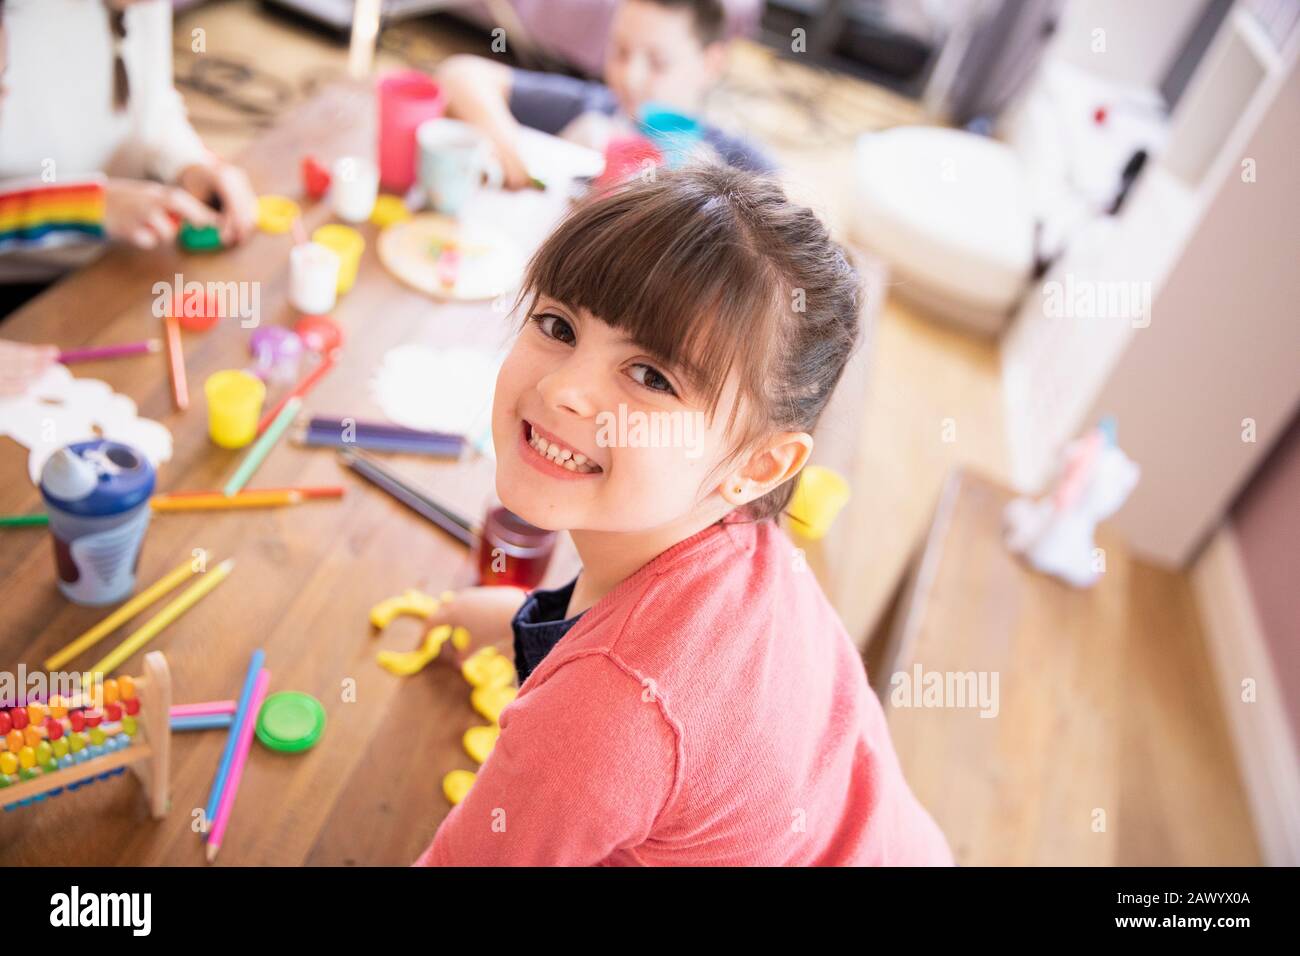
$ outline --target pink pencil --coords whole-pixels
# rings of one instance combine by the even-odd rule
[[[257,715],[267,695],[270,676],[270,670],[263,668],[255,685],[248,718],[243,724],[226,784],[219,801],[216,815],[208,834],[206,855],[208,863],[215,862],[233,806],[244,768],[251,746]]]
[[[220,714],[234,714],[237,710],[237,702],[233,700],[214,701],[175,705],[170,708],[169,717],[206,716]]]
[[[116,358],[158,352],[161,347],[161,341],[155,338],[137,342],[106,346],[69,350],[58,353],[57,361],[63,364]]]

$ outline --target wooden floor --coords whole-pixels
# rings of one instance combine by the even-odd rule
[[[1082,649],[1121,681],[1109,692],[1119,695],[1133,726],[1155,725],[1156,735],[1115,737],[1112,752],[1060,752],[1061,766],[1080,761],[1111,760],[1115,805],[1122,808],[1108,848],[1095,861],[1112,863],[1255,862],[1253,836],[1241,809],[1235,771],[1225,738],[1206,741],[1203,723],[1217,711],[1204,645],[1186,578],[1129,559],[1114,541],[1105,624]],[[937,325],[888,295],[872,340],[870,397],[862,413],[859,473],[870,477],[858,496],[847,559],[859,573],[836,599],[852,634],[865,634],[884,611],[933,515],[945,477],[953,466],[968,465],[1005,482],[1008,468],[1003,436],[997,346]],[[922,121],[916,105],[864,82],[814,71],[747,43],[736,47],[726,79],[711,101],[710,115],[765,142],[784,167],[792,193],[815,206],[841,235],[847,214],[853,140],[860,131]],[[177,74],[190,76],[205,55],[247,63],[279,83],[287,105],[344,68],[343,46],[264,11],[252,0],[225,0],[192,10],[177,20]],[[965,862],[1063,862],[1057,847],[1044,835],[1031,790],[1020,805],[1000,814],[1000,851],[974,815],[940,813],[954,847]],[[435,17],[385,31],[378,66],[431,65],[452,51],[482,52],[483,39]],[[207,143],[230,156],[258,135],[258,125],[192,88],[185,97]],[[901,736],[899,753],[926,793],[959,806],[964,794],[943,777],[943,763],[920,764],[932,750]],[[204,29],[207,53],[196,55],[187,50],[196,27]],[[1043,620],[1043,629],[1068,627],[1068,621]],[[249,94],[278,88],[269,84],[242,88]]]

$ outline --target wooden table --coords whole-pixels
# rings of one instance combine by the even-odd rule
[[[374,663],[377,649],[414,647],[422,630],[414,620],[398,620],[381,639],[373,635],[366,616],[373,603],[414,586],[433,593],[473,581],[474,573],[466,549],[339,465],[332,451],[281,444],[249,485],[346,484],[346,499],[275,510],[154,515],[138,567],[140,587],[155,580],[197,548],[238,560],[232,577],[150,645],[168,655],[176,702],[236,697],[253,648],[265,648],[273,691],[292,689],[317,695],[328,713],[327,729],[315,750],[293,757],[254,747],[219,860],[226,865],[403,864],[418,856],[449,809],[440,789],[445,772],[475,767],[460,746],[465,729],[482,721],[469,705],[469,688],[454,668],[434,665],[416,678],[397,679]],[[172,737],[172,810],[164,821],[151,820],[138,784],[119,778],[0,816],[0,864],[200,864],[204,849],[191,827],[195,811],[204,805],[226,735],[201,731]],[[35,300],[5,323],[5,337],[68,348],[135,340],[160,334],[151,308],[156,281],[259,281],[263,323],[290,325],[297,318],[286,301],[288,237],[259,235],[242,247],[213,256],[115,250]],[[310,413],[378,417],[365,384],[387,350],[398,343],[502,349],[511,338],[506,314],[488,304],[443,306],[401,286],[381,268],[374,253],[375,228],[362,225],[367,244],[357,284],[333,313],[348,337],[340,362],[305,402]],[[174,457],[159,469],[160,491],[221,487],[243,454],[217,448],[208,441],[202,383],[215,370],[248,365],[248,331],[229,319],[208,333],[184,335],[192,405],[186,413],[174,412],[164,356],[78,365],[77,375],[102,379],[137,402],[141,414],[167,424],[174,437]],[[106,614],[69,604],[56,589],[47,531],[6,529],[0,539],[0,667],[33,667]],[[307,151],[323,160],[371,152],[374,135],[371,93],[339,86],[307,104],[260,140],[241,160],[259,192],[299,196],[298,163]],[[452,464],[404,457],[393,464],[468,516],[479,517],[492,490],[493,465],[486,458]],[[486,197],[481,213],[531,249],[563,206],[536,192]],[[6,440],[0,450],[0,514],[41,510],[39,495],[26,476],[26,451]],[[838,463],[852,459],[854,405],[849,399],[819,460]],[[574,569],[572,549],[563,542],[546,583],[557,583]],[[324,204],[303,203],[308,230],[332,219]],[[69,665],[89,667],[126,629]],[[860,397],[866,368],[860,361],[849,386]],[[138,673],[142,655],[137,653],[123,669]]]
[[[329,719],[321,744],[307,754],[286,757],[255,745],[219,861],[231,864],[402,864],[418,856],[448,809],[440,781],[451,768],[474,769],[459,742],[466,728],[483,721],[470,709],[468,684],[449,666],[433,666],[416,678],[398,679],[375,664],[377,649],[415,647],[421,629],[414,620],[400,620],[378,639],[366,620],[370,605],[412,586],[434,593],[473,580],[468,550],[341,466],[331,450],[300,448],[286,442],[274,450],[249,485],[345,484],[346,498],[281,509],[220,513],[155,514],[144,545],[137,580],[149,584],[198,548],[238,561],[231,578],[152,643],[167,654],[177,702],[235,697],[253,648],[265,648],[272,690],[302,690],[322,699]],[[160,823],[149,819],[139,786],[123,777],[0,816],[0,864],[199,864],[204,852],[191,827],[192,811],[203,806],[225,739],[219,732],[174,736],[171,813]],[[46,293],[4,323],[5,337],[72,347],[136,340],[160,333],[151,309],[155,281],[260,281],[262,324],[291,324],[297,318],[286,301],[288,237],[259,234],[243,247],[214,256],[116,250]],[[379,417],[366,383],[388,349],[399,343],[500,349],[510,340],[506,314],[489,303],[442,305],[402,286],[382,269],[374,253],[376,229],[360,226],[367,241],[359,281],[333,313],[348,338],[339,364],[309,397],[305,406],[313,413]],[[219,449],[208,441],[202,383],[215,370],[248,365],[248,331],[229,318],[206,334],[184,334],[192,405],[186,413],[175,412],[162,355],[77,366],[77,376],[102,378],[173,432],[174,456],[159,469],[159,490],[221,487],[244,453]],[[33,667],[107,613],[71,605],[57,592],[47,531],[6,530],[0,540],[0,667]],[[370,92],[341,86],[312,101],[257,143],[242,160],[259,192],[299,196],[298,161],[308,151],[327,162],[339,155],[371,153],[374,135]],[[478,519],[492,490],[492,463],[483,458],[452,464],[405,455],[390,462],[466,515]],[[6,440],[0,450],[0,513],[41,511],[39,495],[26,476],[26,450]],[[539,239],[562,204],[531,193],[499,197],[509,218],[498,223],[528,245]],[[324,204],[303,202],[308,230],[332,219]],[[69,665],[88,666],[129,631],[124,630]],[[143,654],[136,654],[123,670],[137,674]]]

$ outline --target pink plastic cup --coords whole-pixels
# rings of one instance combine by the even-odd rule
[[[379,121],[378,155],[381,186],[387,191],[404,195],[416,180],[416,129],[422,122],[444,116],[447,98],[436,82],[426,74],[416,70],[402,70],[384,74],[377,82]]]

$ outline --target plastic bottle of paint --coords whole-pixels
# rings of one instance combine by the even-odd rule
[[[60,591],[72,602],[90,607],[120,602],[133,591],[138,557],[151,514],[150,500],[155,486],[155,470],[143,455],[127,445],[102,438],[75,443],[57,451],[46,462],[41,472],[40,489],[48,510]]]

